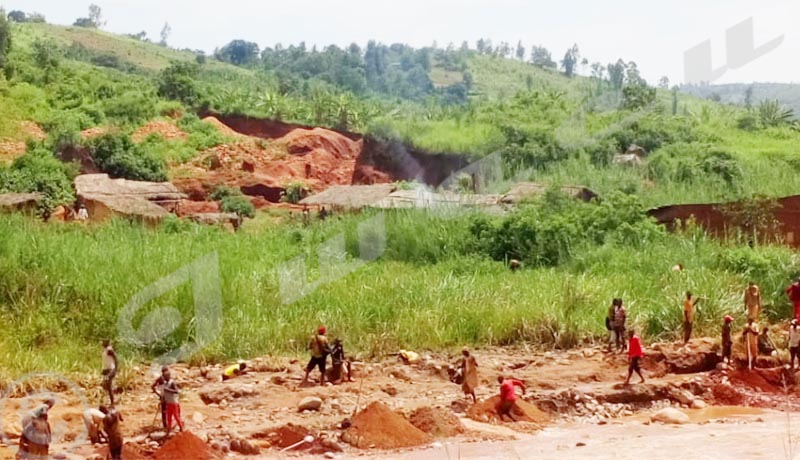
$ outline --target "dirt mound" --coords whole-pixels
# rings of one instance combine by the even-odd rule
[[[333,185],[350,185],[354,177],[356,161],[361,152],[362,142],[353,140],[336,132],[317,128],[313,129],[296,129],[280,139],[271,141],[240,136],[236,142],[219,145],[205,151],[190,163],[173,170],[173,179],[177,186],[195,200],[206,199],[201,196],[221,185],[239,187],[247,196],[260,197],[269,202],[277,203],[286,187],[294,183],[300,183],[314,191],[322,191]],[[371,173],[370,182],[388,181],[388,176]]]
[[[15,138],[4,138],[0,139],[0,163],[5,162],[9,162],[22,155],[26,152],[26,140],[30,139],[39,141],[45,139],[47,135],[38,124],[30,121],[20,121],[18,127],[20,135]]]
[[[191,433],[187,432],[183,432],[176,435],[164,444],[160,449],[155,452],[154,460],[184,460],[188,459],[197,460],[216,460],[220,457],[204,442],[199,438]]]
[[[368,448],[373,447],[383,449],[387,449],[420,446],[432,442],[433,438],[416,427],[403,417],[396,413],[380,402],[373,402],[351,420],[351,427],[342,435],[342,440],[358,448]]]
[[[728,374],[729,379],[732,383],[756,389],[763,392],[776,393],[783,393],[784,390],[782,378],[783,372],[782,368],[774,369],[754,369],[751,371],[744,369],[738,369],[733,371]],[[792,382],[786,381],[787,386]]]
[[[551,416],[539,409],[535,406],[521,399],[517,399],[515,408],[513,414],[517,421],[530,422],[541,425],[551,422]],[[469,409],[467,414],[469,418],[478,421],[494,420],[499,421],[496,407],[501,400],[498,394],[489,399],[481,401],[475,404]]]
[[[139,128],[133,133],[131,137],[134,142],[143,142],[149,135],[154,134],[159,136],[165,140],[181,140],[185,139],[189,136],[179,128],[174,122],[166,120],[153,120]]]
[[[307,436],[312,433],[304,427],[290,423],[264,432],[254,434],[252,438],[259,439],[267,439],[270,443],[272,447],[283,448],[293,445],[301,441]]]
[[[713,386],[712,391],[715,403],[718,405],[731,405],[736,406],[745,404],[746,396],[731,385],[728,385],[720,383]]]
[[[212,125],[224,135],[233,137],[237,137],[242,136],[241,134],[232,129],[215,117],[209,116],[201,120]]]
[[[409,419],[410,423],[422,431],[436,437],[451,437],[465,432],[465,428],[461,422],[450,410],[425,407],[421,407],[410,414]]]
[[[200,201],[182,200],[178,208],[178,216],[184,216],[202,213],[216,213],[220,212],[219,202],[210,201]]]
[[[310,130],[306,129],[295,129],[279,140],[286,145],[289,153],[295,155],[303,155],[311,153],[317,150],[323,150],[336,157],[341,158],[354,158],[361,148],[360,141],[354,141],[336,132],[321,128],[315,128]]]

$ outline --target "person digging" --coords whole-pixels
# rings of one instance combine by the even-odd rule
[[[496,408],[500,421],[504,421],[504,416],[506,416],[516,423],[517,420],[513,417],[513,412],[516,407],[516,401],[517,397],[515,387],[521,388],[523,396],[526,390],[525,384],[520,381],[512,378],[507,378],[502,376],[498,376],[497,380],[500,385],[500,400]]]
[[[120,429],[120,424],[123,420],[122,416],[114,407],[108,408],[103,407],[100,409],[104,409],[104,417],[102,421],[105,434],[108,441],[110,460],[121,460],[124,441]]]
[[[94,408],[86,409],[83,413],[83,419],[90,443],[95,444],[103,443],[108,441],[107,437],[104,431],[103,425],[103,421],[108,411],[106,407],[101,405],[98,409],[92,409]]]
[[[225,369],[222,374],[222,381],[226,381],[242,375],[246,374],[246,370],[247,366],[245,362],[241,362],[230,366]]]
[[[759,329],[758,325],[753,318],[748,318],[748,322],[743,332],[742,337],[744,341],[747,354],[748,364],[748,369],[752,370],[755,361],[758,355],[758,345]]]
[[[632,328],[629,332],[629,344],[628,348],[629,362],[629,367],[625,385],[630,385],[630,379],[635,371],[641,379],[640,383],[644,383],[645,379],[642,374],[640,363],[644,355],[643,349],[640,337],[636,335],[634,330]]]
[[[49,446],[52,440],[51,429],[48,419],[48,413],[55,403],[54,399],[47,399],[44,403],[40,405],[33,410],[23,416],[21,423],[22,427],[22,432],[20,436],[19,447],[16,458],[21,459],[44,459],[49,458]]]
[[[343,343],[341,338],[336,338],[331,351],[331,356],[332,366],[329,377],[329,381],[333,383],[341,383],[344,379],[344,371],[346,370],[347,377],[346,382],[353,382],[352,376],[351,361],[346,359],[345,352],[343,348]]]
[[[326,334],[326,330],[325,326],[320,326],[318,329],[317,334],[312,337],[309,343],[309,349],[311,354],[311,358],[306,368],[305,375],[300,385],[304,385],[307,383],[310,372],[316,367],[318,367],[320,371],[320,385],[324,386],[325,382],[326,363],[327,357],[331,352]]]

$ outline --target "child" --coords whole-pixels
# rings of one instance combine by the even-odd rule
[[[730,315],[726,315],[724,319],[724,323],[722,329],[722,335],[723,361],[730,365],[732,356],[732,347],[733,343],[732,338],[732,325],[733,319]]]
[[[639,376],[642,383],[646,382],[641,372],[640,361],[644,356],[641,340],[635,333],[635,332],[632,328],[629,332],[629,345],[628,349],[629,355],[629,366],[628,375],[624,385],[629,385],[630,379],[633,373],[636,372]]]
[[[167,420],[167,433],[171,432],[173,421],[175,421],[182,433],[184,426],[181,416],[181,412],[179,400],[180,389],[177,383],[171,377],[168,370],[166,375],[167,380],[163,387],[163,397],[166,404]]]
[[[222,377],[222,381],[226,381],[231,379],[237,376],[244,375],[246,372],[246,367],[247,367],[245,362],[241,362],[238,364],[230,366],[223,371]]]

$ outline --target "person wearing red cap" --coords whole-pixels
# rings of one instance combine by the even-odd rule
[[[634,330],[632,328],[629,332],[629,344],[628,348],[629,358],[629,366],[628,375],[625,382],[625,385],[629,385],[632,374],[636,372],[641,379],[641,383],[646,382],[641,371],[640,362],[644,355],[643,349],[640,337],[636,335]]]
[[[311,358],[306,368],[306,372],[301,385],[306,383],[310,373],[315,367],[319,368],[321,375],[319,384],[324,386],[325,382],[326,365],[327,357],[331,352],[327,337],[326,336],[326,330],[325,326],[320,326],[318,329],[317,334],[312,337],[309,344],[309,349],[311,353]]]
[[[722,358],[723,362],[731,363],[733,341],[732,340],[732,323],[734,318],[727,314],[724,318],[724,322],[722,328]]]

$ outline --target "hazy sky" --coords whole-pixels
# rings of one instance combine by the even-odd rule
[[[578,43],[582,56],[605,63],[621,58],[636,61],[645,77],[653,84],[664,74],[674,83],[684,82],[684,52],[706,40],[711,40],[713,68],[726,64],[726,29],[753,17],[755,47],[783,35],[785,41],[775,50],[736,70],[728,70],[716,83],[761,81],[782,82],[799,81],[800,39],[795,32],[800,14],[800,2],[793,0],[529,0],[316,0],[97,0],[107,21],[106,30],[121,33],[147,32],[149,37],[157,40],[163,24],[168,21],[172,28],[169,45],[210,51],[237,37],[256,42],[261,46],[305,42],[309,45],[365,43],[372,38],[386,43],[401,42],[417,46],[437,43],[441,46],[466,40],[473,46],[479,37],[489,37],[495,44],[501,42],[545,45],[558,60],[573,43]],[[43,13],[50,23],[71,24],[78,16],[86,16],[90,1],[56,0],[0,0],[6,10],[18,9]]]

